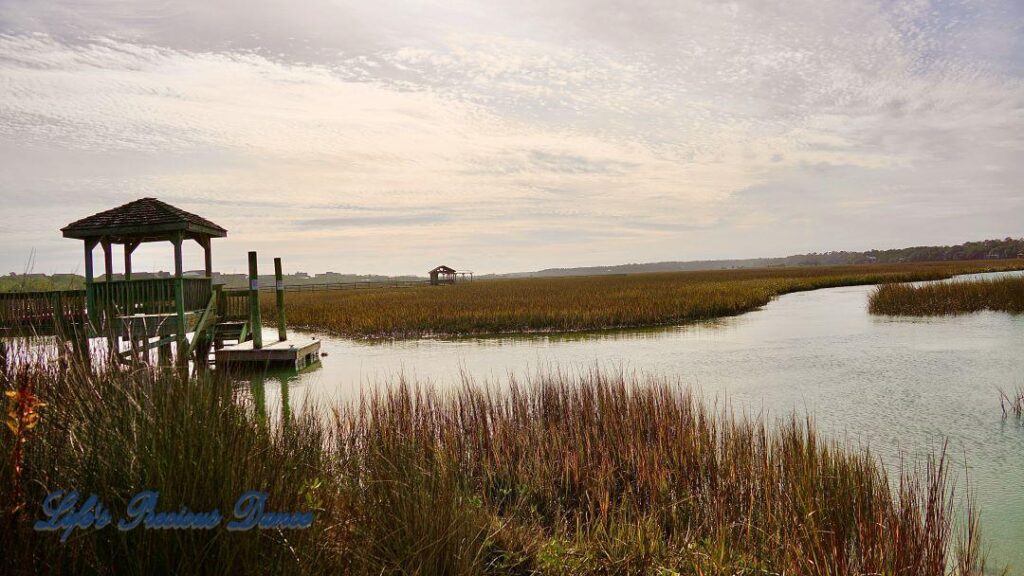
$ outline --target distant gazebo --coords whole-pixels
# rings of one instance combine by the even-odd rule
[[[473,276],[473,272],[469,271],[458,271],[445,265],[441,265],[433,269],[429,272],[431,285],[454,284],[458,281],[472,280]]]
[[[455,283],[456,274],[456,270],[445,265],[441,265],[429,271],[430,281],[431,285],[447,284],[451,284]]]

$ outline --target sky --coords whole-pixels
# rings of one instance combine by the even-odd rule
[[[248,249],[283,258],[286,271],[422,275],[439,263],[483,273],[638,262],[788,255],[794,253],[941,244],[1024,235],[1024,6],[1020,0],[743,0],[730,2],[675,0],[304,1],[234,0],[0,0],[0,272],[82,272],[81,242],[60,238],[59,228],[77,219],[145,196],[155,197],[210,219],[230,231],[212,247],[216,270],[243,272]],[[135,271],[170,269],[171,244],[153,244],[136,251]],[[186,268],[201,268],[202,254],[195,245],[186,252]]]

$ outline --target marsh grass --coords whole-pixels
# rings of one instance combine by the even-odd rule
[[[401,381],[365,394],[356,403],[285,414],[275,423],[261,417],[247,395],[220,378],[189,378],[176,372],[94,365],[92,369],[42,362],[17,351],[0,384],[6,391],[29,379],[48,405],[27,448],[22,481],[28,512],[11,515],[5,505],[0,536],[0,568],[3,573],[126,574],[190,573],[245,574],[757,574],[981,574],[976,516],[969,505],[966,524],[958,524],[947,461],[940,455],[891,479],[871,453],[820,437],[812,422],[795,417],[772,423],[713,408],[671,380],[598,371],[574,375],[554,371],[499,389],[465,380],[461,388],[445,393]],[[315,510],[314,528],[302,531],[207,532],[103,529],[76,532],[66,544],[30,529],[43,496],[52,489],[97,493],[116,513],[137,491],[156,488],[166,509],[227,510],[241,492],[256,489],[269,492],[274,510]],[[8,495],[15,478],[2,468],[0,487]],[[10,455],[10,437],[0,436],[0,455]]]
[[[356,338],[405,338],[427,336],[578,331],[668,325],[735,315],[759,308],[781,294],[838,286],[943,279],[961,273],[1014,268],[1019,262],[974,262],[786,268],[532,279],[480,281],[450,286],[427,286],[405,289],[292,293],[287,296],[287,317],[290,325]],[[273,297],[263,298],[265,318],[273,318]]]
[[[284,532],[226,532],[142,530],[122,532],[111,526],[99,531],[75,531],[64,545],[55,533],[35,533],[31,528],[34,521],[43,518],[40,505],[47,492],[74,489],[85,496],[95,493],[117,515],[123,515],[130,497],[143,490],[159,490],[161,511],[178,511],[182,505],[195,512],[217,509],[228,516],[237,497],[249,489],[268,492],[274,510],[310,510],[323,514],[318,495],[331,489],[323,449],[330,434],[322,420],[309,414],[298,418],[286,428],[273,429],[259,419],[253,407],[234,392],[229,382],[215,378],[190,379],[177,372],[147,368],[129,370],[103,364],[102,358],[94,358],[94,370],[45,358],[33,358],[19,351],[0,380],[3,389],[17,388],[19,383],[29,379],[47,403],[32,440],[26,444],[21,488],[27,505],[24,514],[10,515],[10,506],[3,509],[0,563],[2,573],[108,574],[201,573],[287,573],[299,565],[326,569],[327,549],[320,545],[326,523],[315,524],[311,530]],[[14,478],[6,468],[0,472],[0,491],[10,494]],[[11,448],[10,435],[0,435],[0,450],[6,455]]]
[[[1024,387],[1018,387],[1015,391],[1007,392],[999,388],[1000,401],[1000,405],[1002,412],[1003,418],[1007,418],[1011,414],[1019,420],[1024,418]]]
[[[1024,277],[1008,277],[1008,278],[947,282],[916,286],[907,284],[885,284],[874,290],[869,299],[869,311],[876,315],[933,316],[964,314],[987,310],[1019,314],[1024,312]]]

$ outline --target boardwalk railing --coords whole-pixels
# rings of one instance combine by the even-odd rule
[[[60,291],[0,293],[0,332],[17,332],[23,330],[47,334],[63,328],[82,325],[87,322],[85,290],[66,290]]]
[[[63,328],[88,324],[88,297],[86,289],[64,291],[0,293],[0,332],[30,332],[38,334],[53,334]],[[175,296],[179,279],[173,278],[126,280],[93,283],[93,295],[95,306],[93,328],[99,329],[107,325],[105,318],[111,315],[120,316],[129,316],[137,314],[172,314],[176,313]],[[180,278],[185,311],[197,311],[205,309],[212,295],[212,284],[209,278]]]
[[[121,317],[137,314],[175,314],[176,278],[155,278],[157,279],[124,280],[94,283],[95,296],[98,308],[102,310],[110,310]],[[212,293],[212,284],[209,278],[181,278],[185,311],[203,310],[209,301]]]
[[[429,280],[402,280],[359,282],[348,282],[305,284],[293,284],[284,286],[285,292],[296,292],[319,291],[376,289],[389,288],[405,288],[429,285]],[[224,290],[230,293],[242,292],[247,293],[249,289],[240,287],[231,287]],[[259,291],[273,291],[277,288],[270,282],[259,287]]]
[[[16,332],[30,329],[39,334],[52,334],[59,329],[88,324],[87,307],[88,295],[84,289],[40,292],[0,293],[0,332]],[[130,280],[98,281],[93,284],[93,296],[95,300],[94,328],[99,329],[107,325],[105,318],[109,316],[176,314],[175,296],[178,279],[173,277]],[[295,292],[405,288],[430,285],[428,280],[394,280],[388,281],[305,284],[285,285],[284,291]],[[248,290],[239,288],[226,288],[221,292],[217,304],[218,317],[224,320],[247,320],[249,313]],[[212,281],[208,278],[180,278],[185,311],[197,311],[205,309],[213,293]],[[260,287],[260,291],[273,291],[276,287],[271,283]]]
[[[217,306],[218,316],[221,320],[234,321],[244,321],[248,320],[250,311],[248,291],[244,290],[223,290],[219,293]]]

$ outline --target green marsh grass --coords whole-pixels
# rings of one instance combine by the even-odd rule
[[[427,336],[579,331],[669,325],[735,315],[759,308],[784,293],[838,286],[943,279],[956,274],[1017,268],[1021,262],[972,262],[759,269],[604,276],[479,281],[454,285],[379,290],[288,293],[287,316],[290,325],[355,338],[409,338]],[[264,297],[264,318],[273,318],[273,297]]]
[[[445,393],[401,380],[367,393],[358,402],[289,412],[277,420],[263,418],[247,393],[222,377],[191,378],[174,371],[60,364],[16,350],[0,381],[3,390],[21,388],[27,380],[47,405],[26,449],[20,488],[28,507],[12,515],[13,503],[3,502],[0,537],[0,572],[7,574],[470,574],[902,574],[920,576],[981,573],[976,515],[968,504],[967,521],[960,524],[946,461],[940,454],[918,469],[890,478],[870,452],[821,437],[811,422],[794,416],[776,423],[714,408],[670,379],[599,371],[573,375],[553,371],[500,389],[465,380],[460,388]],[[313,510],[317,516],[311,530],[258,532],[79,530],[63,545],[57,535],[32,532],[43,495],[56,488],[96,494],[118,514],[132,494],[145,489],[159,490],[166,509],[225,510],[246,490],[265,490],[275,510]],[[0,495],[13,494],[14,474],[0,467]],[[0,455],[5,463],[12,452],[11,434],[0,435]]]
[[[1024,277],[1008,277],[1008,278],[947,282],[917,286],[905,284],[888,284],[880,286],[872,292],[869,301],[869,311],[876,315],[929,316],[956,315],[988,310],[1017,314],[1024,313]]]

